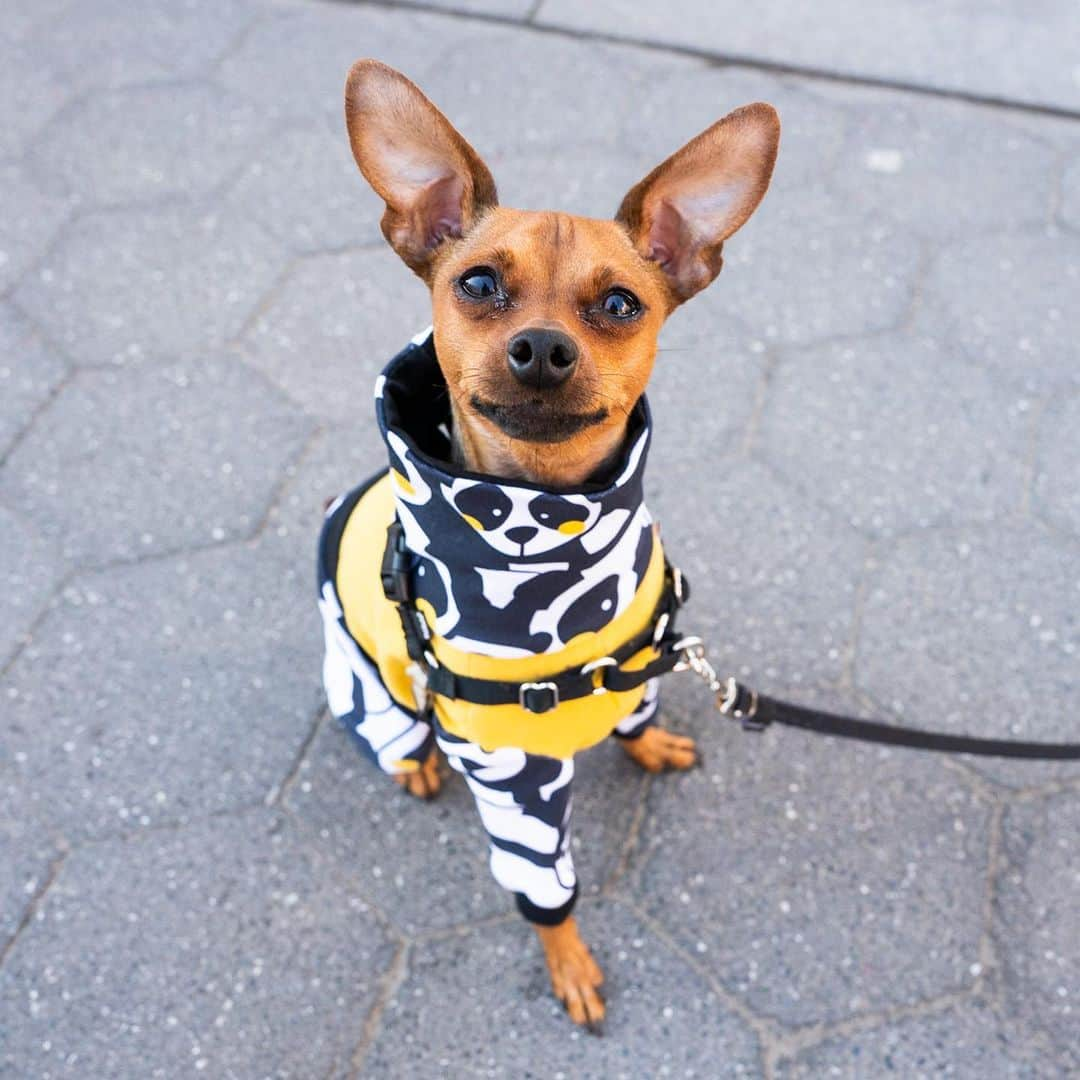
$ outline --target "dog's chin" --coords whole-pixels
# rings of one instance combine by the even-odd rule
[[[607,408],[599,408],[591,412],[578,413],[566,411],[553,403],[541,400],[534,400],[508,405],[482,399],[474,394],[470,403],[476,412],[496,425],[505,434],[517,440],[540,443],[556,443],[564,441],[584,430],[603,422],[609,416]]]

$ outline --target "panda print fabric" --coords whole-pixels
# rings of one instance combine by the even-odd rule
[[[449,412],[446,393],[432,393],[432,387],[443,385],[430,333],[415,340],[393,360],[376,384],[376,415],[389,452],[395,504],[408,547],[417,558],[413,589],[435,612],[434,632],[461,649],[502,658],[557,652],[580,634],[600,629],[628,608],[642,582],[656,543],[650,515],[643,502],[642,480],[650,433],[648,405],[643,397],[631,414],[627,444],[608,481],[556,493],[522,482],[508,482],[455,469],[450,463]]]

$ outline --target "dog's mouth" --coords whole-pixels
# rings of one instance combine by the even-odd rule
[[[554,443],[563,441],[585,429],[600,423],[608,418],[608,409],[601,407],[592,412],[578,413],[563,411],[554,403],[540,399],[533,399],[517,404],[507,405],[483,399],[473,394],[470,403],[474,410],[497,425],[504,433],[513,438],[525,441],[545,443]]]

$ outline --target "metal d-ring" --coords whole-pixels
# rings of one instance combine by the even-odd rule
[[[671,646],[671,652],[683,654],[683,658],[676,663],[673,670],[678,672],[690,670],[693,666],[691,657],[704,655],[704,644],[701,637],[694,635],[682,637]]]
[[[683,603],[685,594],[684,581],[683,575],[679,567],[675,566],[672,569],[672,582],[674,595],[679,604]]]
[[[618,661],[614,658],[610,656],[605,656],[586,663],[581,669],[580,674],[584,675],[588,675],[603,668],[609,667],[618,666]],[[592,691],[593,696],[601,695],[608,692],[607,687],[602,682],[598,685],[594,684]]]

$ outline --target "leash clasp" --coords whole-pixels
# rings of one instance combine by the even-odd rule
[[[703,640],[695,635],[682,637],[672,645],[672,652],[681,654],[681,659],[677,661],[673,670],[677,672],[690,670],[703,679],[714,693],[721,689],[721,684],[717,673],[707,658]]]
[[[725,683],[721,681],[717,672],[708,659],[702,638],[695,636],[687,636],[674,643],[673,651],[681,654],[681,658],[674,667],[675,671],[691,670],[704,681],[715,697],[717,707],[722,715],[739,721],[745,731],[763,731],[768,722],[758,718],[759,697],[756,691],[745,688],[733,677],[729,677]]]
[[[722,693],[717,692],[717,706],[722,714],[740,721],[744,730],[761,732],[768,725],[757,717],[759,701],[757,691],[743,687],[734,677],[728,677]]]

